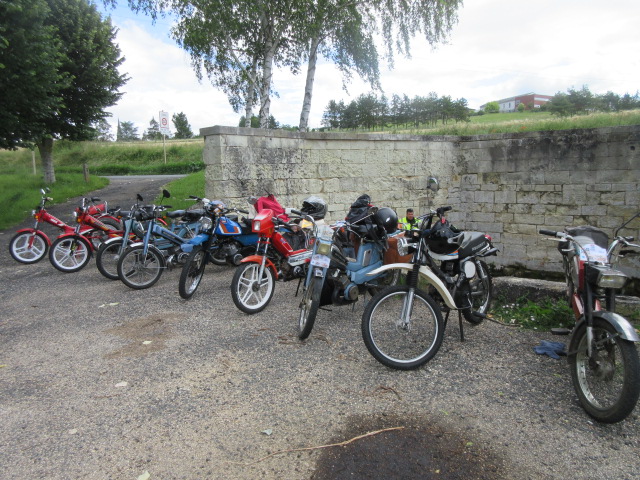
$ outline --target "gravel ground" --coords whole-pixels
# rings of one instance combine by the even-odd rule
[[[585,414],[574,395],[566,362],[535,354],[532,349],[541,339],[564,340],[546,333],[522,331],[488,321],[476,327],[465,324],[465,342],[460,342],[458,320],[449,323],[442,349],[428,365],[418,371],[400,372],[383,367],[368,354],[360,335],[361,303],[320,312],[310,339],[302,344],[296,337],[296,282],[278,283],[271,305],[259,315],[247,316],[236,309],[230,297],[231,268],[209,266],[194,298],[186,302],[178,296],[179,270],[167,271],[154,288],[137,292],[99,275],[93,260],[83,271],[67,275],[54,269],[46,259],[35,265],[17,264],[5,248],[16,229],[0,233],[0,274],[3,296],[0,323],[0,474],[3,479],[136,479],[148,472],[152,479],[228,478],[233,479],[385,478],[580,479],[634,479],[640,477],[640,412],[638,407],[625,422],[601,426]],[[129,205],[137,188],[150,200],[164,180],[127,179],[127,186],[118,180],[99,194],[113,204]],[[66,220],[76,201],[51,209]],[[388,429],[343,445],[319,448]]]

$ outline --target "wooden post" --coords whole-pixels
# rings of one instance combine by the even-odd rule
[[[36,175],[37,175],[36,167],[35,152],[36,151],[32,150],[32,160],[33,174]]]
[[[90,179],[89,175],[89,171],[88,167],[86,163],[83,163],[83,171],[84,179],[86,183],[89,183]]]

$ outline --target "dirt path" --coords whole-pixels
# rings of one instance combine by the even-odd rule
[[[612,426],[593,423],[576,402],[565,361],[534,355],[533,347],[551,335],[514,329],[489,322],[465,329],[466,342],[460,342],[457,320],[449,323],[441,351],[424,369],[402,373],[382,367],[368,353],[359,334],[362,303],[321,312],[309,340],[301,344],[295,335],[298,310],[294,283],[278,283],[271,305],[253,317],[238,312],[230,298],[231,268],[208,266],[202,284],[192,299],[184,302],[177,293],[178,271],[166,271],[155,287],[140,292],[101,277],[93,262],[74,275],[58,272],[46,260],[31,266],[14,263],[6,249],[12,231],[1,232],[0,275],[3,302],[0,314],[0,474],[5,479],[135,479],[149,471],[150,479],[284,479],[394,478],[411,479],[631,479],[640,477],[640,416],[637,408],[628,420]],[[164,181],[111,186],[99,194],[111,202],[127,205],[138,190],[151,200]]]

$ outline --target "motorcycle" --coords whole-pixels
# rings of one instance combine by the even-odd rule
[[[494,247],[489,236],[478,232],[460,231],[451,227],[444,214],[452,207],[442,207],[420,217],[421,223],[420,231],[404,233],[409,236],[398,240],[397,248],[400,257],[412,253],[411,263],[388,264],[370,273],[377,274],[390,269],[399,269],[407,272],[406,285],[390,287],[378,293],[367,305],[363,314],[361,327],[364,342],[372,356],[381,363],[392,368],[406,370],[418,368],[428,362],[440,348],[450,311],[458,311],[461,340],[465,340],[462,318],[475,325],[481,323],[486,316],[492,300],[492,281],[487,265],[481,258],[497,254],[498,249]],[[438,190],[438,181],[431,177],[428,188],[434,192]],[[426,290],[418,287],[420,282],[426,283]],[[443,310],[447,315],[442,318]]]
[[[119,220],[113,217],[96,217],[91,214],[95,211],[94,203],[101,200],[97,197],[88,198],[84,197],[81,202],[80,206],[75,208],[74,217],[77,226],[70,232],[66,232],[57,237],[51,245],[49,252],[49,258],[52,265],[57,269],[66,273],[79,271],[87,265],[93,253],[107,238],[122,236],[121,224]]]
[[[298,335],[301,340],[306,339],[312,331],[319,308],[325,305],[341,305],[352,304],[368,291],[372,293],[398,280],[393,271],[386,270],[373,275],[368,275],[384,264],[384,252],[388,249],[387,236],[397,231],[398,217],[391,208],[376,208],[369,205],[370,199],[368,195],[363,195],[352,205],[346,221],[335,224],[335,230],[325,225],[318,229],[309,268],[305,279],[298,322]]]
[[[32,216],[36,219],[34,227],[30,228],[20,229],[11,240],[9,244],[9,251],[12,257],[18,262],[28,264],[36,263],[46,256],[52,243],[49,237],[40,228],[41,223],[47,223],[61,229],[63,234],[71,234],[75,232],[75,228],[67,224],[50,213],[46,210],[46,202],[54,200],[47,196],[49,189],[40,189],[42,196],[40,204],[32,212]],[[119,221],[110,215],[106,201],[102,204],[89,206],[88,214],[102,219],[103,223],[107,224],[115,229],[119,228]],[[88,237],[94,233],[94,229],[89,225],[84,225],[79,233]]]
[[[604,231],[592,226],[567,227],[564,232],[541,229],[538,233],[552,237],[559,242],[558,249],[562,256],[563,268],[567,285],[567,294],[574,313],[576,324],[572,329],[552,329],[552,333],[570,335],[567,357],[574,389],[583,408],[591,416],[602,423],[614,423],[625,419],[633,410],[640,395],[640,363],[635,343],[640,342],[640,338],[631,324],[622,316],[614,312],[616,294],[627,282],[628,277],[611,263],[612,245],[608,245],[608,236]],[[617,241],[623,243],[615,232]]]
[[[177,265],[182,265],[188,256],[180,250],[180,246],[185,242],[185,238],[192,238],[198,225],[197,221],[204,214],[203,210],[178,210],[166,213],[167,217],[174,219],[181,218],[182,221],[172,225],[171,229],[163,227],[158,221],[159,214],[173,207],[160,204],[153,207],[153,212],[145,227],[145,233],[142,241],[131,244],[119,258],[117,268],[118,276],[123,283],[133,289],[144,289],[153,286],[160,278],[165,268],[172,268]],[[163,190],[163,198],[169,198],[170,194],[167,190]]]
[[[309,249],[311,237],[307,229],[276,216],[274,210],[270,208],[265,208],[257,213],[252,222],[252,231],[258,235],[256,253],[243,258],[234,275],[231,285],[231,292],[234,303],[241,311],[250,314],[261,312],[269,303],[274,293],[276,280],[288,281],[296,278],[301,279],[306,275],[306,267],[313,252]],[[290,210],[291,214],[301,218],[306,214],[304,201],[302,211]],[[294,249],[290,243],[299,242],[300,248]],[[326,213],[326,205],[322,217]]]
[[[258,238],[257,234],[251,232],[251,227],[243,224],[245,219],[239,221],[237,216],[228,214],[234,212],[248,214],[248,211],[239,209],[229,209],[220,201],[204,199],[194,196],[190,197],[204,203],[204,216],[200,219],[199,232],[196,236],[181,245],[181,250],[189,255],[183,266],[179,282],[179,293],[182,298],[189,299],[195,292],[203,276],[206,264],[210,261],[215,264],[239,265],[241,259],[255,251]]]

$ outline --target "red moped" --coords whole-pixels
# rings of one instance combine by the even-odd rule
[[[61,229],[63,234],[73,234],[76,229],[53,215],[46,210],[46,203],[54,200],[47,196],[48,190],[41,189],[42,197],[40,204],[32,212],[32,216],[36,219],[33,227],[18,230],[9,243],[9,250],[12,257],[20,263],[31,264],[38,262],[47,254],[52,242],[45,232],[40,228],[40,224],[47,223]],[[87,214],[100,218],[102,223],[109,225],[114,229],[120,228],[120,221],[107,213],[107,202],[95,205],[91,204],[87,210]],[[80,231],[81,235],[92,236],[96,229],[90,225],[84,224]]]

